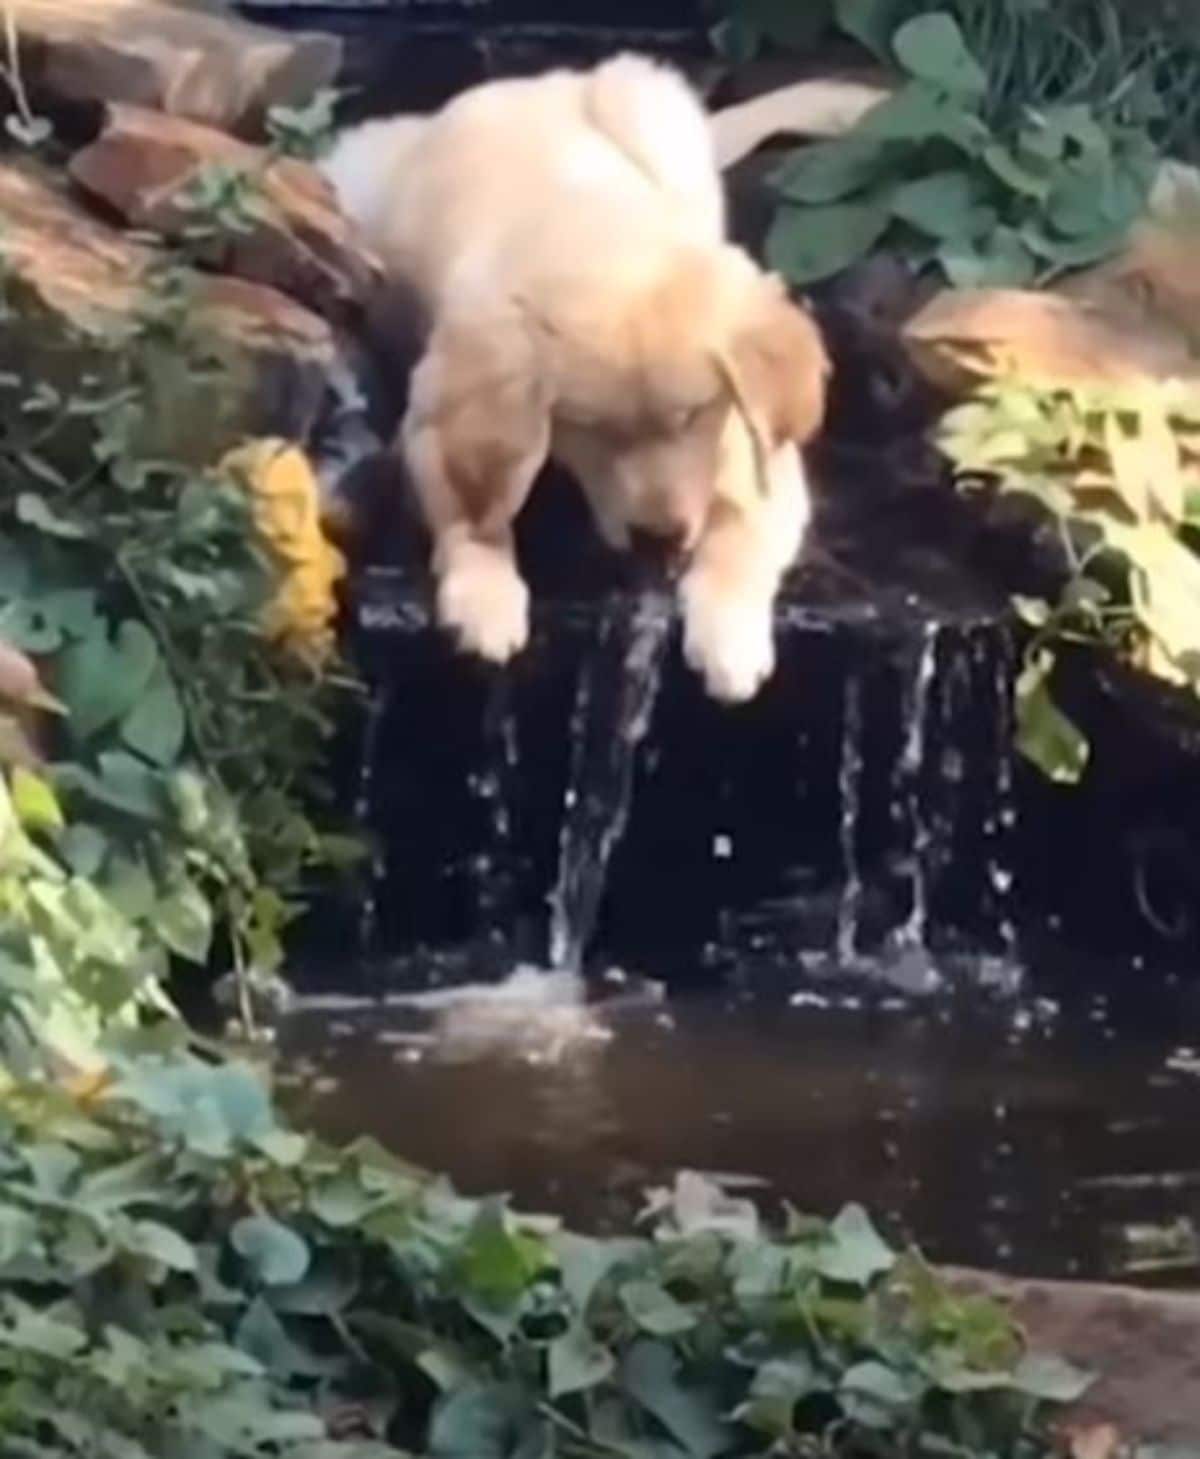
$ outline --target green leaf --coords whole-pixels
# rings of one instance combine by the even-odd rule
[[[431,1459],[516,1459],[521,1453],[521,1441],[538,1423],[532,1400],[513,1384],[481,1382],[465,1386],[439,1400],[434,1409],[429,1428],[428,1442]]]
[[[1062,1404],[1075,1403],[1094,1383],[1093,1375],[1075,1367],[1062,1357],[1052,1354],[1028,1353],[1021,1358],[1012,1376],[1012,1384],[1019,1392],[1044,1401]]]
[[[200,889],[189,880],[180,883],[154,905],[151,915],[154,928],[165,944],[176,954],[199,965],[205,965],[209,955],[213,932],[213,912],[211,904]]]
[[[71,731],[81,739],[89,738],[107,725],[121,718],[142,696],[158,663],[158,651],[154,638],[143,624],[135,619],[121,622],[113,641],[103,631],[71,643],[63,652],[58,667],[57,690],[69,708]]]
[[[1016,230],[1000,225],[986,237],[973,242],[954,241],[944,244],[938,251],[938,261],[950,282],[957,288],[1011,287],[1018,288],[1029,286],[1034,282],[1038,270],[1035,261]]]
[[[582,1324],[577,1322],[551,1343],[547,1351],[548,1377],[550,1396],[554,1401],[569,1394],[593,1388],[608,1380],[615,1370],[616,1364],[610,1352],[593,1338]]]
[[[868,253],[885,233],[890,220],[890,198],[885,194],[878,194],[849,203],[818,207],[782,206],[777,213],[768,235],[766,253],[770,266],[796,284],[807,284],[836,274]]]
[[[889,149],[876,138],[852,135],[801,147],[791,154],[769,177],[769,184],[790,201],[813,204],[835,202],[872,185],[886,172],[889,162]]]
[[[624,1283],[620,1289],[620,1297],[629,1315],[641,1330],[653,1336],[663,1337],[677,1335],[692,1329],[697,1325],[698,1314],[681,1304],[660,1284],[650,1281],[635,1281]]]
[[[863,1208],[855,1203],[845,1207],[830,1225],[824,1246],[819,1255],[818,1269],[828,1280],[863,1286],[892,1267],[896,1259],[895,1254],[882,1240]]]
[[[971,175],[956,169],[936,172],[896,188],[892,195],[891,207],[893,215],[930,237],[941,240],[967,241],[986,233],[996,223],[994,212],[979,205],[976,187]]]
[[[121,725],[121,736],[127,746],[160,767],[166,768],[174,764],[183,748],[186,728],[182,702],[164,664],[160,663],[140,700],[125,716]]]
[[[84,822],[76,822],[67,827],[60,843],[60,850],[69,867],[78,875],[90,879],[94,878],[102,866],[108,847],[107,837],[98,829]]]
[[[11,791],[13,806],[22,827],[33,832],[56,832],[64,827],[64,818],[54,789],[50,782],[24,766],[18,764],[11,773]]]
[[[893,49],[897,60],[909,74],[934,85],[953,95],[971,98],[983,97],[987,88],[986,75],[967,47],[957,23],[948,12],[936,12],[918,16],[901,26],[893,38]]]
[[[835,18],[840,29],[860,43],[880,60],[886,63],[891,61],[891,42],[902,7],[898,0],[835,0]]]
[[[730,1448],[732,1432],[721,1416],[721,1411],[714,1393],[698,1385],[686,1385],[680,1377],[679,1363],[671,1346],[656,1340],[643,1338],[631,1346],[621,1366],[621,1381],[627,1391],[695,1459],[710,1459]]]
[[[81,540],[89,535],[87,527],[77,519],[65,516],[55,510],[39,492],[21,492],[16,499],[16,518],[24,524],[50,536],[70,540]]]
[[[231,1235],[232,1245],[251,1267],[259,1281],[268,1286],[294,1284],[302,1280],[308,1268],[310,1256],[307,1244],[296,1232],[268,1215],[243,1217],[234,1226]]]
[[[33,1217],[26,1211],[10,1205],[2,1205],[0,1209],[0,1269],[37,1245],[38,1241],[38,1227]]]
[[[1050,194],[1051,178],[1016,159],[1010,149],[1000,142],[992,142],[982,150],[981,157],[988,169],[1014,192],[1043,203]]]
[[[499,1201],[489,1200],[481,1203],[460,1259],[459,1274],[466,1286],[489,1302],[506,1304],[519,1296],[545,1264],[546,1253],[542,1243],[510,1228],[503,1205]]]
[[[872,1360],[856,1364],[844,1373],[839,1388],[839,1398],[848,1417],[865,1427],[874,1430],[885,1431],[906,1423],[908,1414],[924,1393],[926,1384],[918,1374],[900,1372],[880,1362]]]
[[[756,1372],[747,1400],[735,1415],[739,1421],[759,1432],[775,1438],[787,1438],[794,1431],[794,1416],[797,1405],[813,1393],[825,1391],[829,1385],[818,1373],[810,1359],[803,1355],[768,1361]]]
[[[1086,769],[1090,753],[1087,740],[1053,701],[1047,681],[1053,668],[1053,656],[1042,652],[1030,662],[1019,676],[1016,687],[1016,742],[1018,750],[1055,783],[1077,784]]]
[[[154,1221],[143,1220],[132,1223],[122,1236],[121,1243],[125,1250],[154,1261],[171,1270],[193,1273],[197,1268],[197,1259],[195,1249],[172,1229]]]

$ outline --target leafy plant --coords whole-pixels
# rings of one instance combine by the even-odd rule
[[[1018,740],[1022,751],[1052,779],[1077,781],[1087,764],[1087,741],[1052,699],[1051,686],[1057,648],[1064,644],[1094,645],[1157,677],[1200,694],[1200,442],[1200,391],[1192,384],[1147,382],[1125,387],[1048,388],[1002,380],[982,387],[974,399],[950,411],[940,426],[939,442],[964,487],[1023,493],[1039,501],[1057,524],[1072,572],[1056,601],[1022,598],[1015,604],[1032,631],[1017,689]]]
[[[1145,206],[1158,158],[1143,129],[1100,120],[1084,105],[1063,105],[1024,114],[1013,126],[1001,128],[986,120],[988,79],[950,13],[934,11],[908,20],[891,36],[891,49],[908,79],[895,95],[872,110],[849,135],[796,150],[770,179],[781,201],[766,246],[771,263],[796,283],[809,283],[839,271],[885,240],[919,267],[936,266],[955,286],[1028,285],[1105,256],[1116,248]]]
[[[282,957],[280,938],[311,866],[346,853],[345,839],[324,838],[310,818],[322,795],[320,772],[332,701],[347,684],[328,664],[327,621],[333,610],[331,579],[279,526],[238,460],[214,466],[197,454],[234,380],[200,324],[188,273],[167,257],[138,309],[105,337],[66,338],[51,356],[55,383],[0,376],[0,638],[32,657],[66,713],[42,727],[48,764],[12,768],[0,790],[0,1007],[9,1019],[8,1057],[32,1058],[41,1043],[85,1066],[101,1028],[163,1005],[163,982],[171,959],[204,966],[221,943],[242,972],[274,970]],[[29,329],[19,288],[11,280],[0,329]],[[315,533],[315,483],[308,477],[310,518],[297,519]]]
[[[1042,1420],[1054,1405],[1078,1397],[1088,1379],[1060,1361],[1029,1352],[1003,1308],[950,1291],[916,1254],[895,1255],[856,1206],[829,1222],[790,1215],[782,1232],[766,1231],[753,1206],[692,1175],[652,1198],[647,1236],[603,1241],[571,1234],[550,1219],[518,1216],[497,1200],[469,1201],[364,1141],[337,1151],[282,1126],[260,1081],[246,1065],[206,1065],[177,1052],[118,1063],[116,1084],[86,1101],[35,1087],[8,1091],[0,1147],[0,1445],[13,1456],[227,1459],[270,1453],[302,1459],[378,1459],[405,1451],[458,1459],[489,1459],[798,1454],[1044,1455],[1049,1451]]]

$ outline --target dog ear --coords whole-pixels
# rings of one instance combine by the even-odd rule
[[[773,446],[789,441],[803,444],[815,435],[823,423],[831,365],[819,330],[810,313],[790,300],[783,279],[769,274],[756,292],[750,318],[734,337],[732,359],[742,393],[771,436]]]
[[[508,521],[532,484],[549,451],[551,393],[535,343],[524,320],[518,314],[439,321],[412,379],[404,432],[408,438],[425,437],[436,451],[441,475],[467,519],[481,531]]]

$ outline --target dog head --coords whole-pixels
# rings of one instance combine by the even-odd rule
[[[658,277],[640,286],[582,302],[568,296],[555,316],[539,320],[552,379],[555,448],[583,479],[603,530],[616,545],[650,537],[684,553],[696,543],[719,490],[739,496],[765,489],[766,458],[786,442],[804,443],[818,430],[823,418],[829,365],[818,330],[809,315],[789,299],[783,281],[760,271],[740,249],[728,248],[682,251]],[[726,438],[741,427],[755,445],[754,482],[728,481]]]

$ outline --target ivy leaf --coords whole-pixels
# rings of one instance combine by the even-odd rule
[[[722,1419],[715,1395],[704,1387],[684,1385],[679,1375],[679,1362],[670,1346],[657,1340],[643,1339],[634,1343],[621,1366],[621,1380],[628,1393],[671,1434],[694,1459],[712,1459],[731,1447],[731,1430]]]
[[[549,1389],[551,1398],[556,1400],[569,1394],[593,1388],[606,1381],[615,1370],[615,1362],[610,1352],[594,1340],[583,1325],[577,1321],[549,1345],[547,1356]]]
[[[200,889],[190,881],[183,881],[153,906],[151,914],[153,926],[168,948],[179,956],[203,966],[208,960],[213,932],[213,912],[211,904]]]
[[[900,7],[896,0],[835,0],[835,18],[840,29],[871,51],[879,60],[888,63],[891,59],[891,43]]]
[[[143,1220],[132,1223],[121,1239],[121,1243],[125,1250],[152,1260],[171,1270],[185,1272],[194,1272],[197,1268],[197,1257],[194,1247],[170,1228],[153,1221]]]
[[[71,729],[81,739],[87,739],[105,726],[121,718],[138,700],[146,688],[158,662],[158,651],[153,636],[141,621],[130,619],[120,623],[114,642],[103,631],[75,641],[66,648],[59,662],[57,688],[69,708]]]
[[[258,1215],[243,1218],[236,1223],[231,1234],[232,1244],[253,1270],[259,1281],[269,1286],[294,1284],[302,1280],[307,1271],[310,1259],[308,1246],[298,1234],[270,1216]]]
[[[818,1373],[810,1359],[802,1355],[768,1361],[756,1373],[746,1402],[740,1406],[735,1416],[738,1420],[758,1432],[780,1439],[786,1438],[793,1433],[796,1406],[812,1394],[826,1390],[829,1385]]]
[[[816,204],[835,202],[874,184],[886,170],[889,162],[888,149],[878,139],[857,135],[816,143],[797,149],[769,177],[770,184],[787,199],[798,202]]]
[[[94,826],[84,822],[75,822],[66,829],[60,844],[61,853],[74,874],[90,879],[94,878],[102,866],[108,847],[108,841],[104,834]]]
[[[520,1232],[510,1230],[502,1204],[494,1199],[482,1202],[460,1259],[460,1276],[466,1286],[489,1302],[508,1303],[518,1297],[545,1263],[545,1252],[542,1244]]]
[[[428,1446],[431,1459],[516,1459],[523,1453],[519,1440],[537,1426],[537,1418],[531,1398],[514,1385],[499,1383],[477,1383],[464,1386],[439,1400],[435,1406],[429,1428]]]
[[[961,289],[996,287],[1020,288],[1033,284],[1038,266],[1016,230],[1003,225],[992,230],[988,236],[973,242],[958,240],[944,244],[938,251],[938,261],[952,285]]]
[[[892,1267],[896,1259],[895,1254],[882,1240],[863,1208],[855,1203],[846,1206],[829,1226],[825,1246],[820,1255],[818,1269],[828,1280],[863,1286]]]
[[[838,273],[870,251],[886,231],[891,217],[890,199],[886,193],[880,193],[846,203],[817,207],[780,207],[765,242],[769,265],[796,284],[812,283]]]
[[[918,16],[901,26],[893,38],[893,50],[897,60],[909,74],[934,85],[953,95],[974,99],[982,97],[988,88],[986,75],[967,47],[958,24],[948,12],[936,12]]]
[[[121,736],[127,746],[162,768],[167,768],[174,764],[183,748],[186,727],[181,699],[164,665],[161,661],[139,703],[132,708],[122,721]]]
[[[11,791],[13,806],[21,825],[27,830],[35,832],[54,832],[63,829],[64,818],[54,789],[50,782],[26,767],[19,765],[13,769],[11,777]]]
[[[641,1330],[653,1336],[663,1337],[681,1334],[695,1327],[698,1320],[697,1314],[680,1303],[660,1284],[649,1281],[626,1282],[620,1289],[621,1299],[629,1315]]]
[[[957,169],[934,172],[897,188],[892,195],[892,215],[930,237],[941,240],[970,240],[988,231],[996,222],[994,211],[979,205],[976,185],[971,175]]]
[[[1048,682],[1054,663],[1052,654],[1040,653],[1030,662],[1019,676],[1016,687],[1016,742],[1018,750],[1052,781],[1065,784],[1078,783],[1086,768],[1090,753],[1087,741],[1070,719],[1057,707],[1050,694]]]
[[[16,499],[16,518],[27,526],[51,536],[69,540],[82,540],[89,535],[87,527],[78,520],[64,516],[57,512],[39,492],[21,492]]]
[[[842,1377],[838,1392],[844,1411],[854,1421],[871,1430],[887,1431],[904,1422],[909,1412],[925,1391],[926,1384],[918,1375],[899,1372],[879,1361],[866,1361],[849,1368]]]

